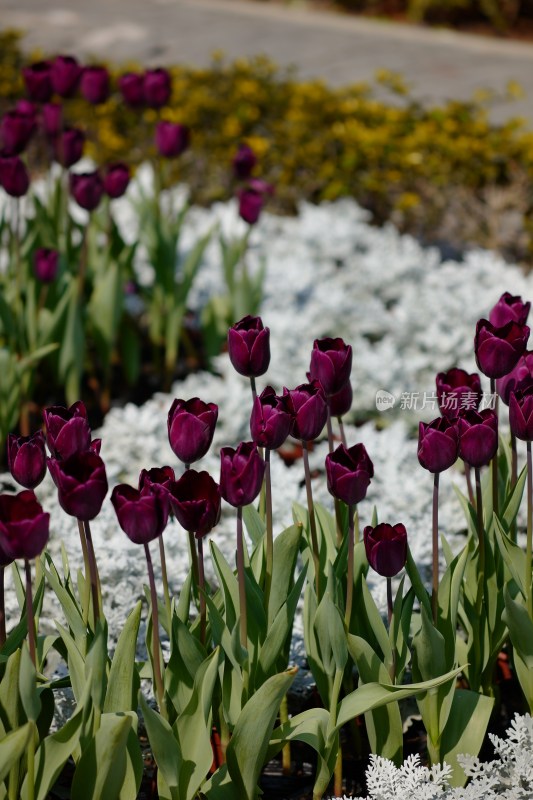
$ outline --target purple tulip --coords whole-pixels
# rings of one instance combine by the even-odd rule
[[[418,459],[421,466],[433,473],[439,473],[446,470],[454,464],[458,457],[459,445],[459,440],[457,428],[454,422],[445,417],[440,417],[427,424],[419,422]]]
[[[124,195],[130,181],[130,170],[128,166],[121,162],[107,165],[105,175],[103,181],[105,193],[112,199],[116,199]]]
[[[247,315],[231,327],[228,332],[228,350],[230,359],[233,366],[238,373],[247,377],[258,377],[266,373],[270,362],[270,329],[264,326],[261,318]]]
[[[37,109],[36,104],[24,98],[17,99],[15,106],[15,110],[20,113],[27,116],[31,116],[36,118],[37,114]]]
[[[82,94],[89,103],[96,105],[103,103],[108,99],[110,91],[110,79],[108,70],[102,66],[89,66],[84,68],[81,76],[80,89]]]
[[[75,57],[69,56],[57,56],[54,60],[51,67],[51,81],[54,92],[65,98],[72,97],[76,92],[82,73],[82,68]]]
[[[364,528],[364,542],[367,559],[371,567],[379,574],[388,578],[392,577],[399,573],[404,566],[407,558],[407,534],[405,526],[399,522],[395,526],[385,523],[380,523],[376,527],[368,526]]]
[[[509,403],[509,421],[512,433],[518,438],[522,440],[529,441],[533,441],[533,386],[531,386],[523,391],[511,392]]]
[[[170,486],[170,500],[174,513],[180,524],[187,531],[194,532],[197,538],[201,538],[211,531],[219,522],[221,511],[221,500],[220,487],[206,471],[199,472],[189,469],[181,477]]]
[[[34,434],[26,437],[9,434],[7,442],[7,453],[8,467],[14,479],[27,489],[33,489],[41,483],[46,473],[46,464],[45,441],[43,433],[39,431]]]
[[[58,490],[58,498],[61,506],[66,513],[79,519],[85,521],[94,519],[99,513],[108,490],[108,486],[104,462],[97,453],[90,449],[75,453],[67,459],[60,461],[53,458],[48,458],[48,467],[53,480]]]
[[[266,195],[273,194],[273,186],[260,179],[251,179],[237,194],[239,202],[239,214],[244,221],[251,225],[255,224],[258,220],[264,204]]]
[[[35,131],[37,125],[36,120],[35,113],[23,113],[20,109],[15,109],[6,112],[2,117],[0,123],[0,136],[6,154],[17,155],[21,153],[26,147]]]
[[[46,441],[52,456],[56,459],[67,459],[74,454],[88,449],[91,445],[91,431],[87,418],[87,412],[83,403],[79,401],[71,405],[68,409],[61,406],[53,406],[44,410],[43,414],[46,431]]]
[[[195,397],[186,401],[179,399],[174,399],[168,414],[168,435],[171,448],[177,457],[185,464],[190,464],[202,458],[208,451],[212,441],[218,416],[218,406],[213,403],[206,403]]]
[[[260,395],[255,398],[250,419],[250,428],[252,439],[257,446],[273,450],[279,448],[289,435],[292,420],[285,397],[276,395],[273,387],[267,386]]]
[[[261,457],[256,446],[253,442],[241,442],[235,451],[232,447],[223,447],[220,452],[221,459],[220,490],[222,497],[231,505],[235,507],[241,507],[252,503],[259,493],[263,480],[265,468],[265,463]]]
[[[252,148],[247,145],[248,144],[241,143],[232,161],[233,170],[236,177],[240,180],[245,180],[249,178],[257,162],[257,158]]]
[[[353,390],[350,381],[347,381],[343,388],[329,397],[328,399],[331,417],[339,417],[343,416],[349,412],[351,408],[353,400]]]
[[[170,506],[168,492],[164,487],[155,483],[148,483],[140,491],[126,484],[115,486],[111,495],[111,500],[120,526],[131,541],[137,544],[146,544],[160,536],[167,525]]]
[[[45,103],[50,99],[53,92],[51,77],[51,61],[42,60],[34,63],[23,68],[22,72],[27,94],[31,100],[40,103]]]
[[[482,391],[480,378],[477,373],[470,374],[459,368],[453,368],[446,372],[438,373],[436,377],[436,386],[438,402],[441,413],[446,417],[452,419],[458,416],[460,412],[471,409],[477,410],[482,400]]]
[[[175,474],[173,469],[169,466],[164,466],[162,467],[157,467],[147,470],[142,468],[139,479],[138,487],[141,491],[145,486],[155,484],[159,485],[168,490],[169,490],[170,484],[175,481]]]
[[[144,99],[146,104],[152,108],[160,108],[168,103],[171,93],[171,80],[170,75],[167,70],[160,68],[151,70],[147,70],[144,75],[143,86]]]
[[[55,158],[64,168],[69,168],[82,158],[85,139],[85,134],[80,129],[69,127],[65,127],[54,141],[54,150]]]
[[[4,567],[8,566],[13,563],[14,559],[8,556],[2,546],[2,538],[0,534],[0,567]]]
[[[52,283],[55,279],[57,275],[59,263],[59,255],[58,251],[46,248],[39,248],[34,252],[33,264],[35,277],[42,283]]]
[[[57,103],[45,103],[42,108],[42,112],[41,123],[43,131],[48,139],[53,140],[59,135],[62,130],[63,124],[63,108],[61,104]],[[82,149],[83,147],[84,137],[82,140]]]
[[[177,157],[183,153],[187,148],[189,144],[190,132],[187,126],[166,121],[161,121],[156,125],[155,138],[155,143],[159,154],[167,158]]]
[[[370,481],[374,474],[373,464],[369,457],[363,444],[356,444],[348,449],[342,443],[331,453],[326,456],[325,464],[326,468],[328,490],[336,498],[349,505],[355,505],[365,498]]]
[[[491,378],[500,378],[512,371],[525,351],[530,331],[526,325],[520,325],[513,321],[500,328],[494,327],[489,321],[482,319],[477,322],[474,345],[477,365],[484,374]]]
[[[498,420],[495,412],[490,409],[485,409],[479,412],[472,410],[463,413],[456,421],[459,437],[459,456],[468,464],[473,467],[479,467],[489,464],[496,453],[498,448]]]
[[[144,77],[141,73],[127,72],[118,79],[118,85],[121,93],[126,104],[133,108],[138,108],[143,106],[145,102],[144,93]]]
[[[329,396],[341,390],[349,380],[352,366],[352,347],[346,344],[342,338],[331,338],[327,337],[322,339],[316,339],[313,344],[313,348],[311,356],[310,371],[311,380],[318,380],[322,384],[325,394]]]
[[[533,384],[533,351],[526,351],[520,359],[514,369],[507,375],[502,378],[497,380],[496,385],[497,390],[500,397],[505,404],[509,406],[509,401],[511,392],[523,391]]]
[[[32,490],[25,490],[15,495],[0,494],[0,547],[7,558],[13,560],[18,558],[31,559],[37,557],[43,550],[49,537],[49,523],[50,515],[44,512]]]
[[[7,154],[2,151],[0,154],[0,185],[10,196],[18,198],[26,194],[30,184],[30,178],[26,166],[19,156],[14,156]]]
[[[102,179],[97,171],[85,173],[70,173],[70,191],[79,206],[90,212],[97,208],[101,200],[104,193],[104,185]]]
[[[317,438],[323,429],[327,419],[327,403],[322,386],[317,380],[307,384],[303,384],[292,390],[284,388],[283,392],[287,400],[289,409],[292,417],[291,434],[302,441],[311,441]]]
[[[508,323],[513,321],[520,325],[525,325],[530,309],[530,302],[523,303],[521,296],[512,296],[509,292],[505,292],[500,298],[491,311],[489,317],[489,321],[495,328],[502,327]]]

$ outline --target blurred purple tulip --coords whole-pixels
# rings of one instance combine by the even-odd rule
[[[110,77],[107,68],[100,66],[88,66],[83,69],[80,82],[80,87],[81,93],[88,102],[94,105],[102,104],[108,99],[110,92]]]
[[[342,338],[331,338],[327,337],[322,339],[316,339],[313,344],[313,348],[311,356],[310,371],[311,380],[319,380],[325,392],[328,396],[339,392],[349,380],[352,366],[352,347],[346,344]]]
[[[496,453],[498,448],[498,420],[495,412],[490,409],[485,409],[479,412],[472,410],[465,412],[459,416],[456,422],[459,438],[459,456],[468,464],[473,467],[479,467],[489,464]]]
[[[132,72],[127,72],[118,78],[118,83],[119,89],[126,104],[133,108],[138,108],[143,106],[145,102],[144,93],[144,75]]]
[[[34,252],[33,262],[34,274],[38,281],[42,283],[51,283],[56,279],[59,265],[59,254],[56,250],[45,248],[39,248]]]
[[[190,138],[190,132],[187,126],[166,121],[161,121],[156,125],[155,138],[155,144],[160,155],[168,158],[177,157],[183,153],[188,147]]]
[[[284,388],[283,393],[287,399],[288,405],[292,418],[291,433],[294,437],[306,442],[316,439],[322,431],[326,423],[327,417],[327,402],[322,386],[318,381],[313,381],[307,384],[302,384],[292,390]]]
[[[64,56],[60,55],[55,58],[51,67],[51,81],[54,92],[65,98],[73,97],[78,87],[82,73],[82,68],[77,59],[71,56]]]
[[[530,302],[523,302],[521,296],[512,296],[509,292],[505,292],[500,298],[491,311],[489,317],[489,321],[495,328],[502,327],[506,324],[513,321],[520,325],[525,325],[530,309]]]
[[[482,400],[482,391],[480,378],[477,373],[470,374],[459,368],[453,368],[445,372],[438,373],[436,377],[436,386],[438,402],[441,413],[446,417],[452,419],[458,416],[460,412],[471,409],[477,410]]]
[[[40,103],[45,103],[49,101],[53,92],[51,77],[51,62],[46,60],[41,60],[23,68],[22,72],[27,94],[32,101]]]
[[[20,157],[7,154],[2,151],[0,154],[0,186],[11,196],[17,198],[24,196],[28,191],[30,183],[29,175],[26,166]]]
[[[521,391],[511,392],[509,402],[509,421],[512,433],[518,438],[522,440],[529,441],[533,441],[533,386]]]
[[[245,143],[241,143],[232,161],[233,170],[236,177],[240,180],[245,180],[249,178],[257,162],[257,158],[252,148]]]
[[[530,331],[529,327],[512,321],[501,327],[496,328],[489,321],[482,319],[477,322],[474,346],[477,365],[484,374],[491,378],[500,378],[512,371],[525,351]]]
[[[55,158],[64,168],[69,168],[79,161],[82,157],[85,140],[85,134],[79,128],[65,127],[54,140],[54,152]]]
[[[75,453],[87,450],[91,445],[91,430],[87,418],[87,412],[84,404],[79,401],[67,408],[60,406],[53,406],[45,409],[43,413],[46,432],[46,441],[52,456],[56,459],[67,459]]]
[[[148,470],[142,468],[139,478],[138,489],[142,490],[146,485],[157,484],[168,490],[171,483],[175,481],[175,473],[171,466],[164,466],[162,467],[155,467]]]
[[[104,190],[110,199],[116,199],[124,195],[129,184],[130,180],[130,168],[124,163],[118,162],[113,164],[109,164],[106,168],[105,176],[103,180]]]
[[[53,480],[58,490],[58,498],[61,506],[66,513],[81,520],[86,521],[94,519],[99,513],[108,490],[108,486],[104,462],[97,453],[90,449],[75,453],[65,460],[48,459],[48,467]]]
[[[523,391],[533,384],[533,351],[526,351],[512,371],[502,378],[496,381],[496,387],[499,395],[503,402],[508,406],[511,392]]]
[[[250,179],[246,185],[238,191],[237,195],[239,203],[239,214],[244,221],[251,225],[255,224],[258,220],[264,204],[266,195],[273,194],[274,188],[273,186],[260,179]]]
[[[2,141],[5,154],[18,155],[25,149],[37,127],[36,117],[34,112],[30,113],[25,113],[18,109],[14,109],[5,112],[0,121],[0,137]]]
[[[33,491],[27,489],[15,495],[0,494],[0,548],[8,559],[31,559],[37,557],[43,550],[49,538],[49,523],[50,515],[44,512]]]
[[[94,211],[98,206],[104,193],[104,185],[102,179],[97,171],[85,173],[70,173],[70,190],[72,195],[80,207],[88,211]]]
[[[147,70],[144,75],[143,85],[144,101],[149,107],[157,109],[162,107],[167,104],[171,94],[171,78],[169,72],[162,68],[155,68],[157,69]]]
[[[420,465],[432,473],[439,473],[446,470],[454,464],[458,457],[459,445],[458,431],[454,422],[445,417],[439,417],[428,424],[419,422],[418,457]]]
[[[39,431],[30,436],[17,436],[13,434],[8,434],[7,445],[7,453],[8,467],[14,479],[27,489],[33,489],[41,483],[46,473],[46,464],[45,441],[42,431]]]
[[[349,412],[351,408],[353,400],[353,391],[350,380],[348,380],[341,390],[331,395],[328,399],[331,417],[339,417],[343,416]]]

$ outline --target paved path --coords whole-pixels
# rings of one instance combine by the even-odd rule
[[[503,94],[508,81],[517,80],[527,93],[525,99],[511,103],[499,103],[492,111],[493,119],[500,121],[511,116],[522,115],[533,127],[533,90],[529,91],[533,74],[533,45],[401,25],[242,0],[0,0],[0,24],[4,27],[17,27],[27,31],[26,47],[38,46],[50,52],[71,52],[83,57],[93,56],[121,61],[133,58],[147,64],[183,63],[207,65],[214,50],[222,50],[230,58],[265,53],[281,65],[295,65],[301,77],[320,77],[334,85],[372,79],[376,69],[385,68],[401,72],[412,88],[415,96],[426,102],[438,102],[448,98],[467,99],[478,89],[487,87]]]

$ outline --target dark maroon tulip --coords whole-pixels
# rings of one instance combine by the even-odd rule
[[[75,453],[87,450],[91,445],[91,431],[87,418],[87,412],[83,403],[79,401],[71,405],[68,409],[61,406],[53,406],[45,409],[43,414],[46,431],[46,441],[52,456],[56,459],[67,459]]]
[[[89,66],[84,68],[81,76],[80,87],[81,93],[90,104],[97,105],[103,103],[108,99],[110,92],[110,79],[108,70],[102,66]]]
[[[190,464],[202,458],[208,451],[212,441],[218,416],[218,406],[213,403],[206,403],[195,397],[186,401],[179,399],[174,399],[168,414],[168,435],[171,448],[177,457],[185,464]]]
[[[42,552],[49,538],[49,523],[50,515],[44,512],[33,491],[27,489],[15,495],[0,494],[0,546],[6,556],[10,559],[31,559],[36,557]]]
[[[477,373],[470,374],[459,368],[453,368],[446,372],[438,373],[436,377],[436,386],[438,402],[441,413],[446,417],[452,419],[458,416],[460,412],[471,409],[477,410],[482,400],[482,391],[480,378]]]
[[[288,405],[292,418],[291,432],[294,437],[306,441],[311,441],[317,438],[323,429],[327,419],[327,403],[322,386],[317,380],[307,384],[303,384],[292,390],[284,388],[283,392],[288,401]]]
[[[509,406],[509,401],[511,392],[523,391],[533,384],[533,351],[527,351],[520,359],[514,369],[507,375],[502,378],[497,380],[496,385],[497,390],[500,397],[505,404]]]
[[[257,377],[262,375],[267,371],[270,361],[270,329],[264,326],[261,318],[248,315],[230,327],[228,334],[228,350],[230,359],[233,366],[238,373],[247,377]]]
[[[495,412],[490,409],[485,409],[479,412],[472,410],[465,412],[457,419],[456,423],[459,435],[459,456],[468,464],[473,467],[479,467],[489,464],[496,453],[498,448],[498,420]]]
[[[257,162],[257,158],[253,149],[246,144],[241,143],[233,159],[232,164],[235,176],[241,180],[245,180],[249,178]]]
[[[14,559],[8,556],[2,546],[2,538],[0,534],[0,567],[4,567],[8,566],[13,563]]]
[[[332,395],[341,390],[349,380],[352,366],[352,347],[346,344],[342,338],[331,338],[327,337],[322,339],[316,339],[313,344],[310,367],[310,374],[311,380],[319,380],[326,395]]]
[[[116,199],[124,195],[130,181],[130,169],[126,164],[119,162],[107,166],[105,175],[103,180],[105,193],[112,199]]]
[[[327,455],[325,463],[326,469],[328,490],[336,498],[349,505],[355,505],[365,498],[370,481],[374,474],[373,464],[363,444],[357,444],[347,449],[342,443],[331,453]]]
[[[222,497],[230,504],[235,507],[241,507],[252,503],[259,493],[262,484],[265,468],[265,462],[261,457],[256,446],[253,442],[241,442],[235,451],[232,447],[223,447],[220,452],[221,459],[220,490]]]
[[[351,408],[353,400],[353,390],[350,381],[349,380],[339,392],[335,393],[328,398],[331,417],[339,417],[343,416],[349,412]]]
[[[458,457],[459,441],[458,431],[455,422],[445,417],[440,417],[427,424],[419,422],[418,459],[421,466],[433,473],[439,473],[446,470],[454,464]]]
[[[75,57],[69,56],[57,56],[54,60],[51,67],[51,79],[53,90],[62,97],[66,98],[71,97],[75,94],[82,74],[82,68]]]
[[[364,542],[367,559],[371,567],[379,574],[388,578],[392,577],[399,573],[404,566],[407,558],[407,534],[405,526],[399,522],[395,526],[385,523],[380,523],[376,527],[368,526],[364,528]]]
[[[43,60],[34,63],[23,68],[22,72],[27,94],[31,100],[40,103],[46,103],[51,97],[53,90],[51,78],[51,61]]]
[[[42,110],[41,122],[42,128],[47,138],[53,140],[58,136],[62,129],[63,113],[63,108],[61,104],[57,103],[47,103],[43,105]],[[83,147],[83,138],[82,140],[82,149]]]
[[[530,302],[524,302],[520,296],[512,296],[509,292],[505,292],[490,312],[489,320],[494,327],[502,327],[508,323],[513,321],[520,325],[526,324],[530,309]]]
[[[58,490],[58,496],[59,502],[64,511],[70,515],[85,521],[94,519],[100,511],[106,494],[108,490],[108,486],[104,462],[98,454],[91,449],[75,453],[63,462],[52,458],[48,458],[48,467],[53,480]]]
[[[104,191],[104,185],[102,179],[97,171],[85,173],[70,173],[70,190],[72,195],[80,207],[88,211],[92,211],[96,209],[102,198]]]
[[[155,143],[159,154],[167,158],[176,157],[182,154],[187,148],[189,144],[190,134],[188,127],[183,125],[161,120],[156,126],[155,137]]]
[[[11,197],[21,197],[27,193],[30,183],[29,175],[26,166],[19,156],[14,156],[7,154],[2,151],[0,154],[0,185]]]
[[[489,321],[482,319],[477,322],[474,345],[477,365],[484,374],[491,378],[500,378],[512,371],[525,351],[530,331],[526,325],[520,325],[515,322],[510,322],[500,328],[494,327]]]
[[[144,75],[132,72],[127,72],[118,79],[118,85],[121,93],[126,104],[134,108],[138,108],[143,106],[145,102],[144,93]]]
[[[137,544],[146,544],[160,536],[167,525],[170,506],[168,492],[162,485],[151,483],[145,485],[141,491],[125,484],[115,486],[111,495],[111,501],[115,510],[119,524],[130,540]]]
[[[56,160],[65,168],[69,168],[79,161],[82,157],[85,140],[85,134],[80,129],[69,127],[65,127],[54,141],[54,152]]]
[[[37,109],[36,104],[24,98],[22,98],[16,101],[15,110],[23,115],[37,117]]]
[[[529,441],[533,441],[533,386],[531,386],[523,391],[511,392],[509,403],[509,421],[512,433],[518,438],[522,440]]]
[[[8,467],[14,479],[27,489],[33,489],[41,483],[46,473],[46,464],[45,441],[43,433],[39,431],[30,436],[17,436],[13,434],[8,434],[7,447]]]
[[[292,419],[284,396],[277,396],[272,386],[267,386],[260,395],[255,398],[250,419],[250,428],[252,439],[257,446],[273,450],[279,448],[289,435]]]
[[[141,490],[147,485],[156,484],[162,486],[168,490],[171,483],[175,481],[175,473],[171,466],[164,466],[162,467],[157,467],[147,470],[142,468],[139,478],[138,488]]]
[[[143,88],[145,103],[152,108],[160,108],[168,103],[171,92],[171,80],[170,75],[167,70],[160,68],[151,70],[147,70],[144,75]]]
[[[52,283],[55,279],[57,275],[59,263],[59,255],[58,251],[46,248],[39,248],[34,252],[33,264],[35,277],[42,283]]]
[[[194,532],[197,538],[201,538],[211,531],[219,522],[221,511],[221,500],[220,487],[206,471],[199,472],[189,469],[181,477],[170,486],[170,500],[174,513],[180,524],[187,531]]]
[[[19,154],[25,149],[33,134],[36,128],[36,120],[35,113],[25,113],[18,109],[14,109],[6,112],[2,117],[0,123],[0,139],[2,140],[4,151],[8,154],[15,155]]]
[[[258,220],[264,204],[266,195],[273,193],[273,187],[264,181],[259,179],[252,179],[237,193],[239,204],[239,214],[244,221],[251,225],[255,224]]]

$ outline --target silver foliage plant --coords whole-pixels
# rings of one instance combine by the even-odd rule
[[[410,800],[414,797],[418,800],[493,800],[498,797],[507,800],[533,800],[533,719],[529,714],[521,715],[516,714],[509,728],[505,739],[489,734],[498,758],[484,764],[477,758],[459,755],[459,761],[469,779],[468,785],[464,788],[450,788],[448,780],[452,771],[448,764],[434,766],[430,768],[421,765],[419,755],[410,756],[399,769],[389,760],[372,754],[366,776],[369,795],[365,798],[356,798],[352,800]],[[345,796],[343,800],[351,800]]]

